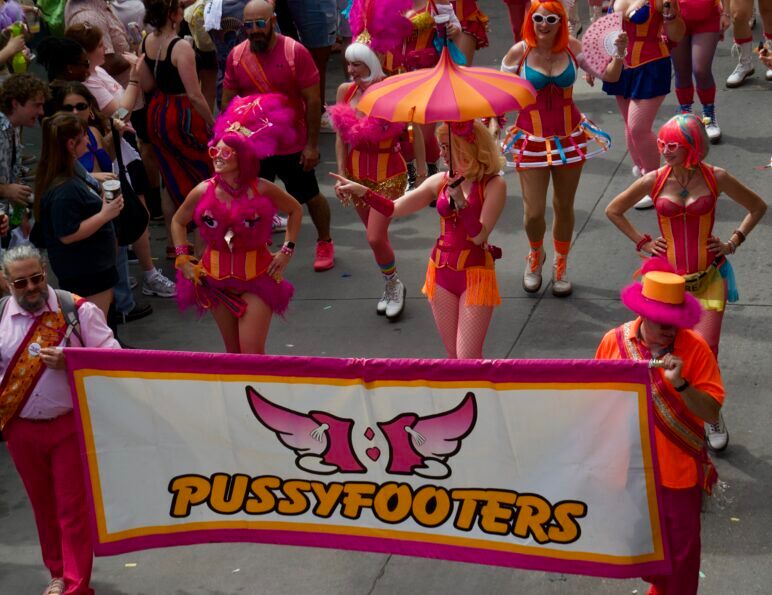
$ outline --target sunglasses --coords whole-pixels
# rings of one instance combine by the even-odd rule
[[[671,153],[677,151],[682,146],[676,142],[666,142],[661,139],[657,139],[657,145],[660,152],[667,152]]]
[[[26,288],[30,283],[34,286],[40,284],[45,278],[45,273],[38,273],[27,277],[18,279],[11,281],[11,283],[15,289],[21,290]]]
[[[220,157],[225,160],[229,159],[235,154],[234,150],[227,146],[223,147],[211,146],[208,150],[209,157],[213,159]]]
[[[76,111],[80,112],[85,111],[89,109],[89,104],[84,102],[80,102],[75,104],[66,104],[62,105],[62,110],[69,112],[76,112]]]
[[[533,23],[538,24],[545,22],[549,25],[555,25],[561,21],[561,16],[553,14],[546,15],[546,16],[538,13],[532,14],[532,19]]]
[[[242,26],[246,29],[251,29],[255,28],[259,29],[263,29],[267,27],[269,23],[269,20],[263,19],[256,19],[254,20],[244,21]]]

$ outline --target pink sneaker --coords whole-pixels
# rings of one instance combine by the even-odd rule
[[[317,241],[316,248],[316,254],[314,262],[314,269],[316,272],[320,272],[328,270],[334,267],[334,248],[332,240],[328,241]]]

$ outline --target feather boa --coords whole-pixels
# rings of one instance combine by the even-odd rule
[[[354,40],[366,30],[371,39],[365,43],[376,52],[384,53],[392,51],[401,45],[405,39],[413,33],[413,24],[404,14],[413,8],[411,0],[353,0],[349,16],[350,26]]]
[[[273,93],[269,94],[261,94],[245,97],[234,97],[225,112],[219,115],[214,126],[212,145],[216,144],[227,132],[232,125],[239,124],[253,133],[247,138],[259,159],[278,154],[285,154],[297,142],[297,113],[284,95]]]
[[[404,131],[405,123],[392,123],[380,118],[358,116],[356,110],[347,104],[337,104],[327,108],[327,112],[336,130],[345,144],[359,148],[377,146],[380,142],[398,137]]]

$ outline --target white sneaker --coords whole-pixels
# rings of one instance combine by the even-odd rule
[[[717,423],[713,424],[705,424],[706,437],[708,446],[712,451],[717,452],[723,451],[727,448],[729,440],[729,435],[723,417],[722,413],[719,413],[719,419]]]
[[[726,81],[727,88],[735,88],[741,86],[746,78],[754,74],[754,69],[751,55],[752,51],[752,42],[745,42],[741,44],[735,44],[732,48],[732,55],[737,55],[739,59],[737,65]]]
[[[149,274],[145,274],[142,284],[142,294],[150,296],[155,296],[165,298],[174,297],[176,294],[176,286],[173,281],[164,276],[162,272],[156,268]]]
[[[386,286],[382,295],[376,306],[376,313],[380,316],[384,316],[386,313],[388,302],[388,290],[387,292],[388,284],[387,280]]]
[[[715,117],[712,117],[709,122],[705,127],[706,132],[709,139],[710,143],[714,144],[719,142],[721,138],[721,130],[719,126]]]
[[[638,178],[642,176],[642,173],[640,167],[636,165],[633,165],[631,172],[632,172],[633,177]]]
[[[272,222],[272,232],[277,233],[285,231],[287,227],[288,218],[282,216],[278,214],[274,214]]]
[[[542,247],[537,251],[529,250],[526,260],[526,266],[523,277],[523,288],[525,292],[532,293],[538,292],[542,284],[542,268],[546,258],[546,253]]]
[[[768,69],[767,68],[765,75],[765,79],[768,81],[772,81],[772,68]]]
[[[321,114],[320,129],[320,133],[325,133],[336,134],[336,130],[333,126],[328,113],[326,111]]]
[[[389,320],[393,320],[399,317],[402,313],[405,305],[406,289],[403,283],[396,277],[387,281],[385,291],[387,299],[385,314]]]
[[[645,210],[653,207],[654,205],[652,198],[648,195],[647,195],[639,201],[633,207],[638,210]]]
[[[572,283],[566,278],[567,266],[567,257],[562,255],[556,254],[553,265],[552,280],[552,292],[555,297],[568,297],[572,292]]]

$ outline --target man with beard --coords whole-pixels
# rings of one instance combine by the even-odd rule
[[[222,110],[226,108],[233,97],[269,93],[279,93],[286,96],[296,110],[298,139],[296,144],[288,154],[273,156],[261,161],[261,177],[273,182],[278,175],[285,185],[287,192],[307,207],[318,234],[314,269],[320,272],[334,267],[334,251],[330,231],[330,209],[326,199],[320,192],[314,169],[320,160],[318,142],[321,114],[321,103],[319,85],[319,73],[308,50],[299,43],[275,31],[274,5],[266,0],[251,0],[244,8],[244,28],[248,39],[236,46],[228,55],[223,86]]]
[[[22,480],[33,508],[44,562],[52,577],[45,594],[93,594],[89,586],[93,559],[91,536],[86,507],[86,497],[72,404],[61,347],[70,345],[97,348],[120,348],[97,305],[70,294],[62,294],[62,303],[56,293],[47,283],[45,263],[39,251],[30,244],[9,249],[2,258],[3,272],[13,296],[5,301],[0,313],[0,426],[11,456]],[[73,307],[63,307],[64,301]]]

